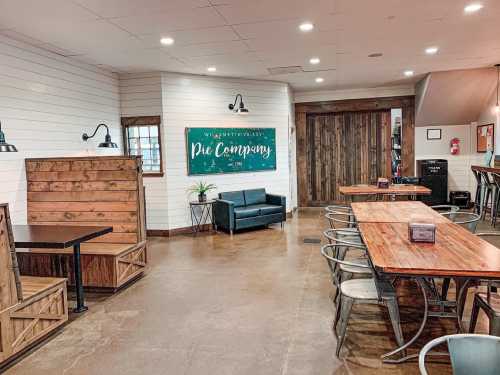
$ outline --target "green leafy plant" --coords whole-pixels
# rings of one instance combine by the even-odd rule
[[[189,193],[192,194],[204,195],[208,192],[216,189],[218,187],[214,184],[210,184],[202,181],[200,181],[195,184],[191,186],[188,190]]]

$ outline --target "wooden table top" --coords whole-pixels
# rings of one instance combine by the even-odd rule
[[[79,243],[84,242],[103,235],[112,232],[114,228],[107,226],[85,226],[53,225],[13,225],[13,231],[14,239],[16,248],[67,248]]]
[[[489,167],[483,166],[474,165],[470,167],[472,168],[470,169],[474,170],[486,172],[495,173],[500,174],[500,168]]]
[[[430,195],[432,191],[428,188],[423,186],[418,185],[404,184],[392,184],[387,188],[379,188],[375,185],[361,185],[343,186],[339,187],[339,192],[344,195],[367,195],[378,194],[411,195]]]
[[[357,222],[385,223],[398,222],[406,223],[411,221],[415,222],[434,223],[449,223],[450,221],[439,213],[420,201],[406,201],[384,202],[356,202],[351,204],[352,209]]]
[[[364,241],[367,247],[369,255],[377,272],[402,275],[423,276],[488,278],[500,278],[500,249],[494,246],[460,226],[452,223],[443,223],[437,224],[436,243],[414,243],[409,241],[408,223],[360,223],[359,228]]]

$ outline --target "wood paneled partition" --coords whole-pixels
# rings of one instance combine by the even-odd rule
[[[297,170],[298,178],[299,206],[320,206],[346,200],[338,191],[339,186],[345,185],[374,183],[378,177],[391,177],[391,108],[402,108],[403,125],[402,158],[402,175],[414,175],[414,96],[404,97],[336,101],[330,102],[296,104]]]

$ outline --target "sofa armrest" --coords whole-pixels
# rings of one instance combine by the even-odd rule
[[[277,205],[282,207],[283,217],[283,221],[286,221],[286,198],[285,196],[270,194],[266,194],[266,203],[274,205]]]
[[[224,228],[229,230],[233,230],[235,225],[234,220],[234,202],[220,199],[217,199],[214,204],[213,208],[214,212],[214,220],[216,225]]]

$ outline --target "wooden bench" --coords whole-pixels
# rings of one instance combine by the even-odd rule
[[[82,276],[84,286],[92,288],[109,288],[115,290],[143,274],[147,263],[147,252],[141,157],[115,156],[117,157],[94,157],[26,159],[26,165],[28,188],[28,220],[30,224],[63,225],[107,225],[113,227],[113,232],[85,243],[81,247]],[[72,249],[18,249],[18,257],[21,274],[30,275],[53,276],[68,275],[70,285],[74,284]]]
[[[29,276],[20,276],[16,256],[8,208],[6,204],[0,204],[0,367],[11,359],[42,339],[68,321],[68,309],[66,285],[66,279],[60,278],[35,277]]]

